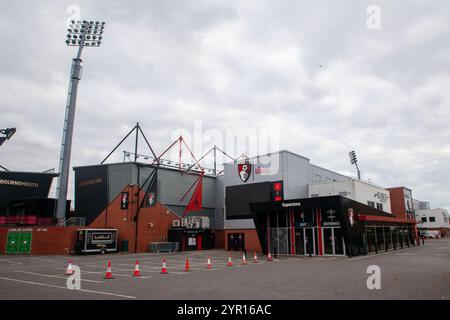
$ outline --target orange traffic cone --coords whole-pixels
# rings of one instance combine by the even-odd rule
[[[273,261],[273,259],[270,252],[269,252],[267,257],[267,261]]]
[[[255,250],[254,254],[253,263],[255,263],[259,262],[257,258],[257,255]]]
[[[209,255],[208,257],[206,270],[207,269],[212,269],[211,259]]]
[[[188,259],[186,256],[185,268],[185,272],[189,272],[190,266],[190,264]]]
[[[137,277],[141,275],[140,272],[139,262],[140,261],[136,260],[135,267],[134,271],[133,276]]]
[[[233,265],[231,258],[232,257],[228,257],[227,267],[232,267]]]
[[[163,259],[162,264],[161,274],[168,274],[166,263],[166,261],[167,260]]]
[[[72,260],[69,260],[68,263],[67,271],[66,269],[65,275],[71,275],[75,272],[74,271],[72,268]]]
[[[108,262],[107,269],[104,279],[113,279],[111,266],[111,262],[109,260]]]
[[[247,264],[246,256],[244,252],[242,260],[242,264]]]

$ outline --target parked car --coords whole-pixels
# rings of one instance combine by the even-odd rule
[[[432,230],[427,230],[426,233],[426,237],[430,239],[437,239],[441,237],[440,231]]]

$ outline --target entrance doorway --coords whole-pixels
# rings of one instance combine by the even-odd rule
[[[227,237],[228,237],[227,241],[228,246],[228,250],[237,251],[243,251],[245,248],[245,233],[228,233]]]
[[[323,251],[324,255],[345,255],[345,249],[343,235],[341,227],[322,227],[323,237]]]

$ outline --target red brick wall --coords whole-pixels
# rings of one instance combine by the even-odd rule
[[[406,211],[403,188],[399,187],[398,188],[394,188],[388,189],[390,194],[391,208],[392,213],[397,217],[399,218],[406,219],[407,215],[406,216]]]
[[[87,228],[113,228],[118,229],[118,246],[120,249],[120,241],[125,240],[129,240],[129,252],[134,252],[135,244],[136,225],[133,220],[136,214],[137,202],[137,197],[132,197],[137,191],[137,186],[128,186],[123,190],[129,192],[131,201],[128,210],[121,210],[120,205],[120,193],[108,206]],[[137,252],[144,252],[148,251],[148,243],[155,242],[167,241],[168,229],[174,220],[179,218],[164,206],[157,202],[156,206],[148,208],[141,208],[139,215]],[[81,227],[52,227],[40,228],[34,227],[33,230],[31,254],[66,254],[74,251],[76,232]],[[10,228],[2,227],[0,230],[0,253],[5,253],[6,247],[7,233]],[[144,197],[145,192],[141,192],[140,199]]]
[[[120,242],[127,239],[129,243],[129,252],[134,252],[135,246],[135,242],[136,226],[133,220],[136,214],[138,204],[137,197],[134,196],[137,191],[137,186],[128,186],[122,191],[129,192],[131,201],[127,210],[122,210],[120,204],[120,193],[109,205],[89,226],[89,228],[114,228],[118,229],[118,245],[120,249]],[[173,220],[178,219],[178,216],[173,213],[167,208],[159,203],[154,207],[142,208],[139,213],[138,228],[138,237],[137,252],[144,252],[148,251],[148,244],[151,242],[162,242],[167,241],[168,229],[171,225]],[[140,199],[144,198],[145,192],[140,191]]]
[[[6,253],[6,248],[7,234],[7,230],[10,228],[0,227],[0,254],[2,254]]]
[[[33,233],[31,254],[67,254],[74,251],[74,247],[77,227],[48,227],[44,228],[33,228]]]
[[[32,239],[31,254],[67,254],[73,250],[74,246],[77,227],[35,227],[26,229],[32,229]],[[8,231],[11,229],[25,229],[19,227],[0,227],[0,253],[6,254],[6,243]]]
[[[231,233],[244,233],[245,235],[245,247],[248,252],[252,252],[255,251],[260,253],[262,252],[262,248],[257,234],[256,229],[247,229],[243,230],[225,230],[225,244],[227,251],[228,249],[228,234]]]

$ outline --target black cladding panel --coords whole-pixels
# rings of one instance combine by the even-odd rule
[[[35,198],[47,198],[49,193],[53,178],[57,176],[57,174],[46,173],[24,172],[0,171],[0,214],[6,214],[6,211],[11,201]]]
[[[83,167],[75,168],[75,215],[78,217],[83,217],[87,220],[84,222],[88,225],[105,209],[108,204],[108,187],[107,174],[108,166],[93,166],[91,167]]]
[[[226,187],[226,196],[225,200],[226,204],[226,214],[228,219],[248,218],[252,218],[251,212],[249,207],[249,203],[266,202],[271,200],[272,188],[271,189],[272,183],[270,182],[264,182],[262,183],[258,183],[241,185],[233,186]]]

